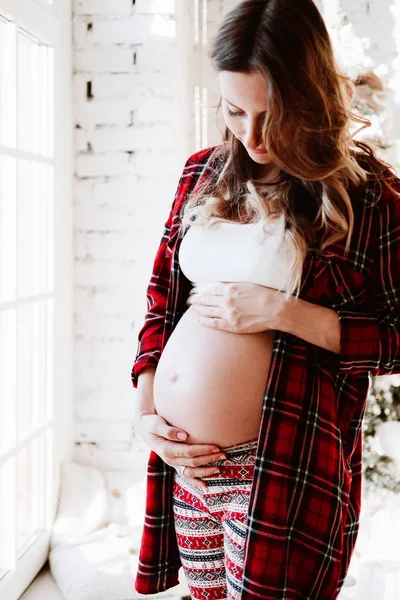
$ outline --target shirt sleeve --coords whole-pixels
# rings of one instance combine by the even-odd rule
[[[371,372],[373,377],[383,375],[400,374],[400,199],[391,191],[384,188],[378,210],[375,258],[371,283],[373,312],[366,313],[344,310],[337,310],[341,329],[340,348],[340,370],[357,374]],[[395,184],[391,183],[396,192],[400,191],[399,181]]]
[[[131,373],[132,387],[137,388],[139,373],[149,366],[157,367],[161,354],[164,322],[166,313],[170,275],[172,264],[172,254],[168,249],[168,241],[170,237],[172,224],[177,208],[188,188],[190,179],[190,165],[192,157],[189,157],[185,164],[182,174],[179,180],[176,192],[168,218],[164,225],[162,236],[154,259],[151,277],[146,291],[147,310],[142,328],[139,332],[137,349]]]

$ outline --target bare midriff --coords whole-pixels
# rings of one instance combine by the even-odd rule
[[[171,425],[182,429],[188,433],[187,443],[208,443],[215,444],[222,448],[258,439],[264,396],[270,365],[275,333],[275,329],[249,334],[240,334],[209,327],[198,322],[197,314],[191,305],[179,321],[168,340],[161,355],[154,378],[154,402],[157,412]]]

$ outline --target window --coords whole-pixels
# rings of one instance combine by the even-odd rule
[[[68,456],[70,441],[67,416],[72,403],[70,389],[64,380],[60,392],[55,384],[55,372],[70,374],[72,344],[67,343],[72,320],[70,303],[71,277],[65,269],[57,279],[58,270],[72,262],[72,246],[61,242],[71,236],[67,208],[72,204],[70,191],[72,145],[70,140],[72,125],[68,118],[71,102],[68,95],[70,74],[70,3],[64,1],[62,10],[57,0],[0,0],[0,600],[14,600],[20,596],[44,563],[48,555],[50,532],[56,509],[60,461]],[[60,213],[68,219],[61,223]],[[54,322],[56,314],[62,325]],[[58,405],[64,406],[62,416]]]

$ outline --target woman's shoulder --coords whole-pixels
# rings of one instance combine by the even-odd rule
[[[389,205],[394,206],[398,212],[400,209],[400,176],[396,169],[393,167],[385,171],[385,177],[382,182],[382,189],[379,200],[383,209]]]
[[[211,165],[215,162],[221,159],[225,155],[226,147],[226,143],[220,143],[197,151],[189,156],[186,162],[185,167],[202,166],[207,166],[207,163]]]
[[[225,144],[218,144],[197,151],[189,156],[185,163],[181,177],[181,182],[185,197],[200,184],[205,181],[210,181],[216,173],[220,171],[221,162],[225,154]]]
[[[178,184],[171,212],[174,225],[176,227],[180,217],[180,213],[186,201],[194,191],[204,180],[209,180],[215,171],[215,167],[224,151],[224,144],[219,144],[196,151],[187,158]]]
[[[350,195],[354,207],[355,202],[363,210],[375,207],[379,211],[392,201],[398,202],[400,198],[400,174],[396,168],[391,165],[379,163],[379,174],[375,171],[376,165],[373,168],[368,157],[362,156],[357,160],[363,167],[369,171],[366,181],[357,186],[350,186]]]

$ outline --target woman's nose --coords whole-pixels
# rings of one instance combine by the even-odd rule
[[[254,125],[250,125],[247,129],[244,136],[245,144],[248,149],[253,149],[253,150],[257,149],[261,142],[260,136],[261,132],[258,126]]]

